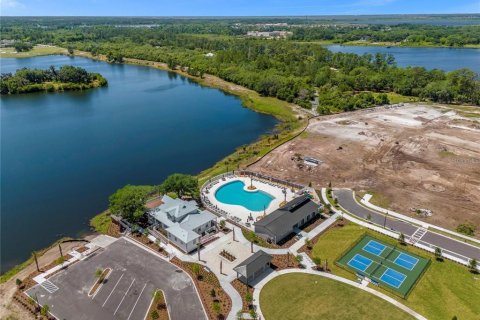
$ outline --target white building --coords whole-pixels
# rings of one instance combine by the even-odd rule
[[[180,249],[188,253],[196,249],[197,244],[201,242],[201,238],[216,229],[216,216],[208,211],[200,211],[196,202],[192,200],[188,201],[172,198],[165,194],[162,199],[162,204],[154,208],[149,211],[149,221],[155,226],[165,230],[167,234],[168,239]]]

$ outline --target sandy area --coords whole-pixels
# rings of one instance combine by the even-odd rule
[[[33,273],[36,269],[35,263],[32,263],[8,281],[0,285],[0,319],[35,319],[32,315],[24,310],[19,304],[12,302],[12,298],[17,288],[15,282],[17,278],[22,280],[26,278],[29,274]],[[60,256],[58,246],[54,246],[54,247],[45,252],[42,256],[38,257],[38,260],[40,268],[49,264]],[[72,250],[73,249],[84,245],[84,242],[70,242],[62,244],[62,250],[64,254]],[[85,239],[90,240],[97,235],[92,235],[85,238]]]
[[[305,184],[312,182],[314,186],[326,186],[331,180],[333,187],[350,187],[357,191],[374,191],[375,197],[395,211],[413,216],[417,216],[410,208],[425,208],[433,211],[433,216],[425,218],[428,222],[453,229],[460,223],[471,220],[480,230],[480,213],[478,209],[480,205],[480,117],[464,117],[449,108],[414,105],[407,105],[400,108],[380,108],[373,110],[366,110],[319,118],[312,121],[306,133],[279,148],[254,165],[251,169],[281,178],[293,180]],[[324,162],[316,167],[305,166],[302,161],[297,160],[297,155],[314,157]],[[469,110],[473,115],[478,108]]]

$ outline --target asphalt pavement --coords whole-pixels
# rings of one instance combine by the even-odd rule
[[[401,232],[407,237],[411,237],[419,227],[409,222],[386,216],[378,212],[365,207],[361,205],[355,200],[353,191],[346,189],[342,189],[333,191],[334,195],[338,200],[339,205],[355,216],[362,219],[368,219],[373,223],[383,226],[394,231]],[[419,243],[433,248],[438,247],[442,248],[445,252],[457,257],[465,260],[465,258],[480,260],[480,248],[430,231],[428,231],[419,239]]]

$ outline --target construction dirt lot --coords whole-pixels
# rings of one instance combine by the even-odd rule
[[[480,230],[480,107],[458,107],[411,105],[406,105],[399,107],[385,107],[321,117],[312,120],[306,131],[298,137],[276,149],[250,168],[255,171],[306,184],[311,182],[314,187],[326,187],[330,181],[333,187],[346,187],[354,189],[360,196],[364,191],[374,195],[372,203],[389,208],[397,212],[424,219],[430,223],[453,229],[463,222],[473,222]],[[412,208],[430,209],[433,214],[429,217],[419,217]],[[306,165],[302,159],[305,155],[320,160],[320,164],[316,166]]]

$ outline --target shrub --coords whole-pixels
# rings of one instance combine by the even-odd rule
[[[473,223],[467,222],[468,223],[459,224],[456,229],[457,232],[470,236],[474,236],[476,229],[475,225]]]

